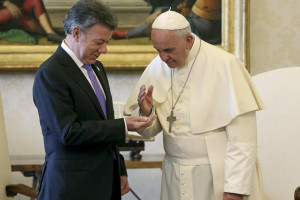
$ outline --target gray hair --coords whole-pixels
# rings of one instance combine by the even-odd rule
[[[185,37],[187,35],[191,34],[191,26],[189,26],[187,27],[182,29],[176,30],[174,31],[174,35],[180,37]]]
[[[85,32],[85,30],[91,27],[96,24],[100,24],[105,26],[111,30],[115,30],[117,27],[117,19],[113,14],[109,7],[98,1],[94,0],[79,0],[69,11],[66,15],[64,22],[64,26],[65,34],[72,34],[72,32],[75,26],[79,27],[81,31]]]

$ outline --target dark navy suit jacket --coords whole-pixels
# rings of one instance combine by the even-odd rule
[[[118,182],[113,183],[113,177],[120,177],[120,175],[126,175],[126,170],[123,156],[119,154],[117,146],[125,142],[125,128],[124,119],[114,119],[113,103],[107,78],[102,64],[98,61],[92,66],[97,76],[101,83],[106,96],[107,120],[105,117],[95,94],[89,82],[69,55],[59,46],[55,53],[39,67],[34,81],[33,92],[34,103],[38,109],[43,136],[46,155],[38,199],[43,200],[111,200],[111,195],[112,191],[119,193],[115,199],[121,199],[120,190],[120,179],[118,178]],[[118,167],[114,167],[114,163],[118,163]]]

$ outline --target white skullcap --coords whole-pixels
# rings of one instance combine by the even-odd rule
[[[159,15],[155,20],[152,25],[152,28],[158,29],[169,30],[176,30],[183,29],[191,25],[189,23],[184,16],[174,11],[169,10]]]

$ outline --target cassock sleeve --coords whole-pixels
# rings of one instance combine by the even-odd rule
[[[231,123],[226,127],[226,129],[228,140],[225,159],[225,179],[224,192],[241,194],[246,195],[250,194],[253,183],[254,172],[256,160],[257,150],[257,140],[256,117],[255,112],[248,112],[237,117],[233,119]]]

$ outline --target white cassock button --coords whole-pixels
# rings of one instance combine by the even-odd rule
[[[183,181],[182,185],[184,186],[185,184]]]
[[[184,175],[183,171],[182,173],[181,171],[181,175]]]
[[[185,195],[187,193],[184,191],[183,190],[182,195]]]

